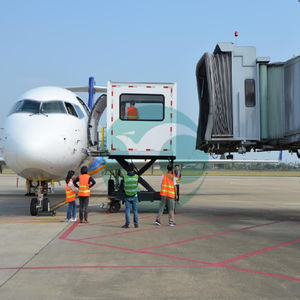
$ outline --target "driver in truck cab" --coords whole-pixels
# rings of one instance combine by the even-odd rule
[[[130,102],[130,105],[127,109],[127,119],[130,120],[137,120],[138,118],[138,112],[136,106],[135,108],[135,103],[132,99]]]

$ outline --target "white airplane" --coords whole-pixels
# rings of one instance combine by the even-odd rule
[[[58,87],[40,87],[29,90],[16,101],[6,119],[2,144],[2,158],[0,155],[0,166],[5,164],[16,173],[27,180],[27,192],[34,195],[31,201],[30,208],[31,215],[37,215],[39,211],[50,211],[50,203],[47,195],[51,189],[51,184],[65,178],[67,171],[72,169],[77,172],[83,163],[89,163],[89,171],[93,176],[97,174],[102,175],[104,171],[109,171],[116,181],[110,180],[108,187],[109,195],[115,188],[115,183],[118,187],[121,167],[117,161],[101,157],[89,158],[89,141],[88,133],[89,127],[88,123],[90,111],[84,102],[74,93],[69,90]],[[253,162],[276,163],[278,161],[258,161],[206,160],[182,160],[174,162],[179,164],[204,163],[249,163]],[[93,91],[106,92],[105,88],[95,86]],[[77,91],[87,91],[87,88],[78,88]],[[114,208],[119,209],[120,203]],[[138,168],[139,163],[134,161]]]

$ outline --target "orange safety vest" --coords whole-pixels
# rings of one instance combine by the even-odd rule
[[[129,106],[127,109],[127,119],[132,120],[136,120],[138,119],[138,115],[137,108],[135,107]]]
[[[173,180],[173,175],[169,174],[163,174],[163,179],[162,181],[160,194],[161,196],[165,196],[170,198],[175,199],[175,188]]]
[[[66,186],[66,201],[69,202],[73,202],[76,198],[76,192],[69,188],[67,183]],[[69,182],[73,181],[72,180],[71,178]]]
[[[90,196],[89,182],[90,176],[91,175],[86,174],[82,174],[80,175],[79,176],[79,187],[78,196],[81,196],[86,197]]]
[[[175,171],[173,169],[173,176],[176,177],[176,183],[178,186],[180,183],[180,182],[181,176],[180,178],[181,172],[179,171],[177,172],[177,176],[175,175]]]

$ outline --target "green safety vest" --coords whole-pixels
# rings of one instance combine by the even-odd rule
[[[128,196],[133,196],[137,194],[138,188],[138,175],[136,174],[132,176],[130,176],[126,174],[125,176],[124,174],[124,186],[125,194]]]

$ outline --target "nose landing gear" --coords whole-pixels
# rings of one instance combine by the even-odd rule
[[[30,212],[32,216],[36,216],[40,213],[42,212],[44,214],[54,215],[56,213],[53,211],[51,211],[50,204],[50,202],[48,198],[43,198],[48,195],[47,194],[49,190],[49,182],[47,181],[36,181],[32,184],[30,192],[31,193],[33,192],[37,197],[31,199],[30,208]]]

